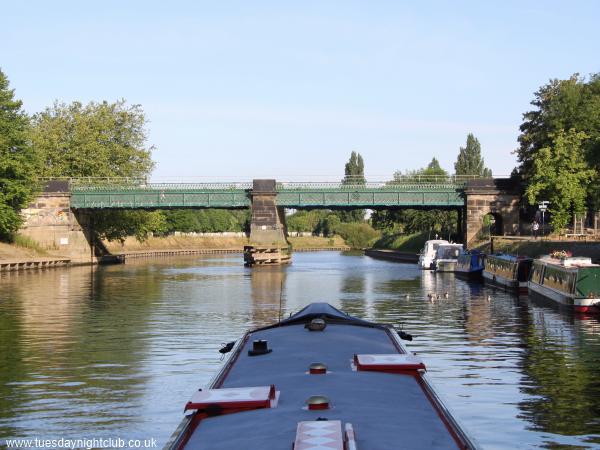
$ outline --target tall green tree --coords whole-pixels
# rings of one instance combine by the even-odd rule
[[[580,144],[587,167],[595,169],[596,173],[600,173],[600,73],[591,75],[588,79],[575,74],[566,80],[555,79],[541,87],[535,94],[531,104],[535,107],[523,115],[523,122],[520,127],[519,146],[516,152],[519,162],[519,174],[527,182],[533,175],[535,171],[535,161],[540,150],[544,148],[553,148],[555,136],[563,130],[569,130],[573,129],[585,133],[587,138]],[[600,210],[600,177],[596,176],[588,185],[587,201],[589,205]]]
[[[345,165],[345,175],[342,184],[351,186],[362,185],[366,185],[366,180],[364,176],[364,162],[362,156],[358,153],[352,150],[349,160]],[[349,211],[341,211],[337,214],[343,222],[360,222],[364,220],[365,214],[365,209],[356,209]]]
[[[32,143],[41,161],[41,175],[49,177],[143,177],[150,173],[154,165],[151,158],[152,147],[147,145],[146,119],[140,105],[127,105],[123,99],[113,103],[105,102],[91,102],[86,105],[76,101],[70,104],[58,103],[33,116]]]
[[[349,161],[345,165],[345,176],[341,183],[351,185],[364,185],[366,182],[364,175],[364,162],[362,156],[358,152],[352,151]]]
[[[598,175],[595,169],[590,168],[585,160],[583,147],[587,134],[572,129],[567,132],[561,131],[553,136],[551,145],[540,149],[532,159],[532,167],[526,194],[529,203],[534,204],[542,199],[550,201],[549,211],[551,215],[551,223],[554,231],[558,232],[566,227],[573,213],[581,214],[585,211],[586,189],[587,183]]]
[[[477,138],[470,132],[467,137],[466,146],[460,148],[456,163],[454,165],[456,175],[474,175],[486,177],[491,177],[492,173],[491,170],[485,167],[484,160],[481,155],[481,145]]]
[[[91,102],[85,105],[80,102],[58,103],[33,117],[31,140],[38,157],[41,175],[48,177],[146,177],[151,171],[154,165],[150,155],[154,147],[147,145],[146,118],[140,105],[127,105],[123,99],[113,103],[105,102]],[[166,220],[157,213],[150,213],[143,211],[111,211],[95,213],[94,222],[95,230],[101,237],[109,239],[122,239],[129,234],[143,240],[150,232],[163,232]]]
[[[0,239],[9,241],[22,223],[20,212],[21,208],[25,207],[30,199],[34,185],[35,163],[34,155],[28,140],[29,120],[27,116],[22,110],[22,101],[14,99],[14,90],[9,89],[9,82],[4,73],[0,69]]]

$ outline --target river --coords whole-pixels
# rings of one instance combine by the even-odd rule
[[[600,448],[600,322],[595,317],[582,317],[481,285],[458,280],[452,275],[419,271],[415,266],[332,252],[294,253],[292,266],[250,269],[242,267],[240,255],[214,255],[143,260],[96,268],[82,267],[0,274],[0,447],[3,438],[42,439],[155,439],[161,447],[181,420],[184,405],[194,390],[206,384],[221,364],[218,351],[221,344],[239,338],[246,329],[276,321],[281,307],[283,317],[314,301],[324,301],[364,319],[393,323],[416,337],[408,346],[425,360],[431,378],[445,402],[484,449],[545,448]],[[440,300],[429,301],[427,293],[443,294]]]

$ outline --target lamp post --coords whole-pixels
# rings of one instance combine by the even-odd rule
[[[545,210],[546,212],[548,205],[551,203],[548,201],[540,201],[539,205],[538,205],[542,215],[542,232],[541,234],[543,237],[545,229],[544,219],[545,215]]]

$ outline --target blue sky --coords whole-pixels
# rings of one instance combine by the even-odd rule
[[[468,133],[473,132],[481,142],[486,164],[497,174],[508,174],[514,166],[519,123],[536,90],[552,78],[565,78],[576,72],[586,75],[600,70],[599,1],[466,2],[334,1],[134,1],[71,2],[57,1],[3,2],[0,35],[0,65],[28,112],[40,111],[55,101],[125,100],[142,105],[149,120],[149,142],[155,145],[155,180],[211,179],[232,180],[271,177],[283,180],[338,179],[352,149],[364,156],[368,178],[382,180],[396,171],[424,167],[435,155],[449,172]]]

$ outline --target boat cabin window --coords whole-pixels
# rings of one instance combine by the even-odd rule
[[[457,259],[461,252],[461,248],[457,246],[442,246],[442,247],[438,249],[437,255],[438,259]]]
[[[499,275],[506,278],[511,279],[515,279],[515,273],[516,263],[512,261],[496,258],[488,258],[486,261],[486,271],[493,274]]]
[[[459,256],[458,260],[457,267],[462,270],[467,271],[470,269],[471,261],[471,257],[473,257],[469,254],[463,254]]]
[[[543,277],[543,273],[544,265],[538,262],[534,262],[531,272],[530,279],[533,282],[540,285],[542,284]]]
[[[557,267],[546,266],[543,283],[544,286],[550,287],[568,294],[572,293],[575,286],[576,278],[576,272]]]

